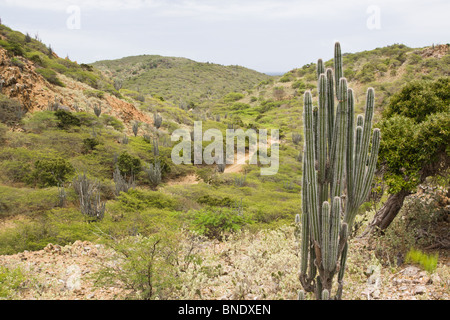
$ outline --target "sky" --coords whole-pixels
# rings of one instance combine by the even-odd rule
[[[238,65],[267,73],[283,73],[321,58],[327,60],[332,58],[335,41],[340,41],[343,52],[360,52],[399,43],[416,48],[437,44],[450,43],[450,0],[344,0],[316,0],[312,1],[296,0],[111,0],[0,0],[0,16],[2,23],[13,29],[38,37],[59,55],[81,63],[88,63],[137,55],[150,54],[188,58],[200,62],[208,62],[226,65]]]

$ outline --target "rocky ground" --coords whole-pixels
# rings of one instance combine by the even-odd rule
[[[29,277],[27,281],[22,286],[24,289],[16,293],[16,299],[22,299],[33,300],[37,299],[52,300],[57,300],[62,299],[67,300],[94,299],[107,300],[120,298],[123,291],[117,288],[99,287],[94,286],[94,280],[91,276],[94,272],[99,270],[105,258],[112,253],[104,247],[105,246],[86,242],[77,241],[71,245],[62,247],[58,245],[54,245],[50,244],[43,250],[32,252],[26,251],[18,254],[7,256],[0,256],[0,266],[5,266],[11,269],[20,267]]]
[[[288,298],[295,299],[294,293],[298,286],[296,275],[297,263],[292,255],[290,263],[285,263],[286,256],[296,249],[287,248],[285,241],[293,240],[273,233],[269,239],[273,244],[265,252],[261,251],[268,237],[245,237],[225,242],[213,242],[203,243],[201,251],[205,256],[204,264],[211,267],[220,265],[221,271],[197,285],[201,288],[201,296],[189,296],[194,299],[242,299],[251,300]],[[101,300],[124,299],[129,291],[115,287],[100,287],[95,285],[95,273],[109,263],[115,263],[108,259],[114,253],[103,245],[77,241],[71,245],[62,247],[50,244],[43,250],[32,252],[25,252],[8,256],[0,256],[0,266],[14,269],[19,267],[27,275],[27,279],[21,286],[21,290],[16,292],[13,299],[37,300]],[[433,300],[448,300],[450,296],[450,270],[448,262],[440,262],[436,271],[431,274],[413,265],[404,265],[394,269],[367,262],[364,266],[364,270],[356,270],[355,263],[359,265],[358,258],[352,258],[354,262],[350,261],[344,294],[344,299],[414,300],[418,299]],[[261,267],[260,275],[254,271]],[[275,276],[273,270],[279,270]]]

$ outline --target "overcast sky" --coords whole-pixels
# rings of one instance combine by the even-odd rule
[[[327,60],[332,58],[334,41],[340,40],[343,52],[357,52],[398,43],[413,47],[424,47],[433,43],[450,43],[450,1],[446,0],[348,0],[344,1],[330,0],[153,0],[66,0],[0,0],[0,17],[5,25],[25,33],[36,34],[60,56],[85,63],[134,55],[155,54],[188,58],[201,62],[211,62],[226,65],[240,65],[262,72],[285,72],[321,58]]]

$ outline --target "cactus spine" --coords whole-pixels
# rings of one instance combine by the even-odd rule
[[[334,72],[331,68],[325,70],[323,62],[320,58],[317,65],[318,85],[318,107],[313,107],[311,92],[307,91],[304,97],[304,134],[305,140],[303,161],[302,216],[295,219],[301,234],[297,236],[300,241],[301,259],[299,279],[305,291],[314,293],[317,299],[341,299],[344,273],[348,248],[347,240],[358,209],[366,198],[370,190],[377,160],[380,140],[380,133],[378,129],[372,130],[372,120],[374,109],[374,90],[370,87],[367,92],[365,115],[354,120],[354,97],[352,89],[348,88],[347,81],[343,76],[342,58],[340,44],[335,44]],[[332,296],[333,277],[337,274],[338,284],[336,295]]]

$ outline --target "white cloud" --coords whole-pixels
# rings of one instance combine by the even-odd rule
[[[263,70],[283,70],[313,61],[319,57],[327,59],[332,57],[334,39],[339,39],[345,53],[366,50],[395,43],[402,43],[414,47],[418,47],[448,41],[450,1],[446,0],[356,0],[337,1],[331,0],[142,0],[0,0],[0,14],[6,24],[23,32],[37,32],[45,42],[79,60],[86,60],[117,57],[138,54],[166,53],[225,64],[240,64]],[[81,8],[81,30],[68,30],[65,24],[70,15],[65,11],[71,4]],[[366,9],[372,5],[380,7],[381,29],[369,30],[366,22],[369,17]]]
[[[11,7],[18,7],[30,9],[35,9],[55,11],[65,10],[69,6],[74,5],[79,6],[84,9],[109,10],[139,9],[146,8],[157,8],[164,4],[167,1],[159,0],[41,0],[37,1],[33,0],[4,0],[2,4]]]

